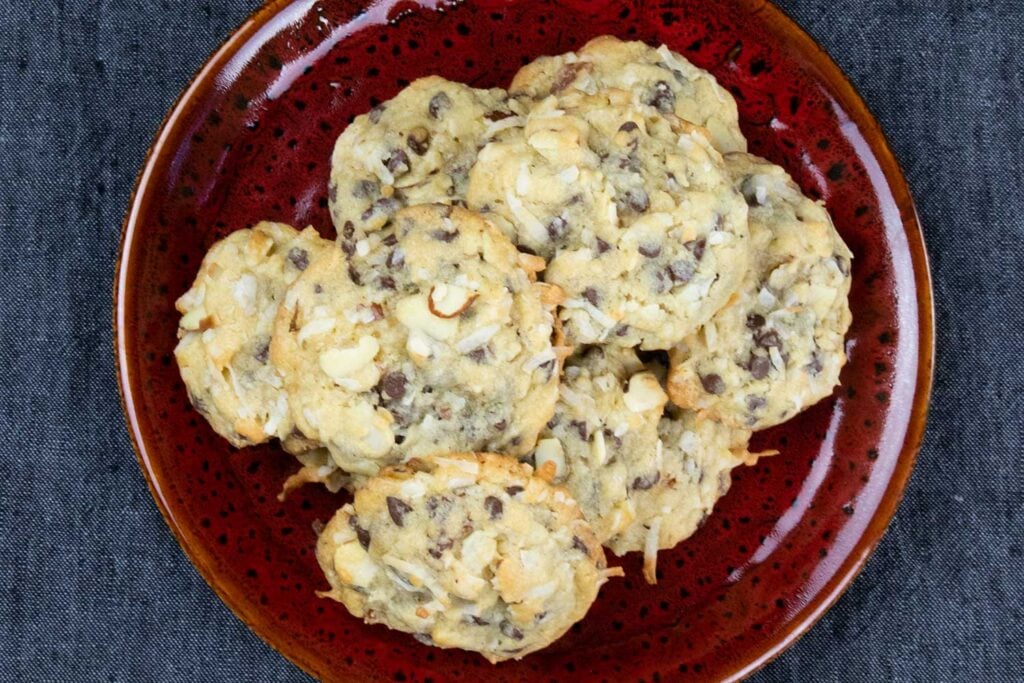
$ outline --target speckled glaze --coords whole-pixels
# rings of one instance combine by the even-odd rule
[[[739,678],[762,666],[814,623],[855,576],[888,524],[908,478],[922,433],[931,379],[932,305],[927,263],[911,195],[877,125],[839,70],[815,43],[770,4],[751,0],[708,1],[667,9],[662,3],[480,0],[452,6],[442,0],[361,2],[281,0],[260,10],[213,56],[172,111],[153,146],[126,219],[116,289],[116,352],[125,409],[138,457],[161,511],[190,558],[221,598],[260,635],[310,674],[330,681],[479,679],[651,680]],[[296,462],[270,446],[234,451],[190,407],[172,356],[177,318],[172,303],[189,285],[208,246],[230,232],[264,219],[313,226],[332,237],[327,207],[328,160],[334,140],[349,121],[417,77],[435,73],[479,87],[505,86],[520,65],[539,55],[568,51],[602,33],[666,44],[714,73],[736,96],[751,150],[784,165],[809,194],[825,199],[839,230],[855,253],[849,362],[836,395],[787,424],[756,436],[754,448],[778,448],[782,454],[736,473],[734,487],[696,537],[659,557],[659,585],[644,584],[638,555],[623,562],[629,577],[608,584],[588,617],[555,645],[524,660],[493,667],[477,655],[426,648],[405,635],[361,624],[337,604],[314,595],[327,586],[314,561],[314,520],[327,520],[345,499],[308,486],[280,504],[275,496]]]

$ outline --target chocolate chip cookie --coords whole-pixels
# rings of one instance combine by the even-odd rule
[[[332,247],[311,227],[300,233],[287,225],[263,222],[250,229],[239,230],[214,245],[205,257],[193,285],[175,304],[182,316],[175,356],[192,404],[207,420],[216,432],[238,447],[261,443],[273,438],[287,438],[291,435],[292,423],[281,379],[269,356],[271,333],[278,304],[287,288],[308,266],[317,254]]]
[[[341,602],[355,616],[415,635],[420,642],[444,648],[460,648],[477,652],[493,662],[520,658],[555,641],[586,613],[606,579],[621,572],[607,569],[602,549],[569,493],[531,474],[530,468],[500,455],[443,454],[387,469],[356,492],[354,502],[342,508],[320,534],[316,554],[331,589],[322,595]]]
[[[338,139],[333,153],[329,197],[331,215],[338,232],[355,231],[362,236],[382,227],[396,211],[406,206],[427,203],[457,203],[464,199],[466,182],[479,148],[507,128],[518,125],[514,106],[502,89],[480,90],[433,76],[415,81],[393,98],[354,120]]]
[[[722,152],[747,151],[746,141],[739,128],[737,108],[733,97],[706,71],[695,66],[679,54],[664,46],[653,48],[641,42],[626,42],[612,36],[601,36],[590,41],[577,52],[540,58],[522,68],[515,77],[510,88],[510,94],[542,99],[552,94],[558,97],[563,106],[570,107],[580,94],[593,94],[601,90],[614,89],[626,91],[634,104],[662,114],[672,114],[707,129],[716,148]]]
[[[360,239],[342,237],[337,247],[315,260],[288,291],[277,319],[270,355],[283,373],[295,422],[304,435],[325,445],[340,468],[353,475],[372,476],[383,466],[436,451],[487,449],[518,455],[530,452],[557,399],[560,351],[553,343],[555,306],[560,294],[556,288],[533,281],[538,259],[520,254],[503,234],[478,215],[454,206],[426,205],[401,210],[388,224]]]
[[[671,352],[670,396],[677,405],[699,410],[734,427],[759,430],[781,423],[833,392],[845,361],[844,337],[852,320],[848,301],[852,254],[837,233],[823,204],[806,197],[783,169],[760,158],[744,154],[730,154],[726,158],[736,184],[750,206],[750,228],[757,258],[737,297],[698,332],[689,336]]]

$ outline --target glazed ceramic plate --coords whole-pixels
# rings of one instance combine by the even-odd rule
[[[116,296],[116,347],[124,405],[138,457],[158,505],[183,548],[213,589],[253,630],[307,672],[325,680],[521,680],[539,676],[569,679],[735,678],[748,674],[780,652],[816,621],[852,580],[883,533],[901,496],[922,435],[931,377],[932,303],[925,251],[908,188],[876,123],[838,68],[809,37],[769,3],[747,0],[689,3],[477,0],[460,4],[400,1],[284,0],[270,3],[244,24],[207,63],[172,111],[155,141],[125,222]],[[564,52],[604,33],[668,45],[711,72],[735,95],[751,150],[785,166],[810,195],[824,199],[854,256],[849,361],[836,394],[782,427],[755,435],[754,448],[777,448],[781,454],[735,473],[735,483],[706,525],[689,541],[659,556],[659,584],[649,587],[640,576],[640,557],[624,557],[627,579],[609,582],[588,616],[550,649],[494,668],[474,653],[427,648],[402,633],[365,625],[314,592],[327,587],[314,560],[314,520],[327,520],[345,499],[308,486],[280,504],[275,496],[296,463],[271,446],[234,451],[191,409],[173,358],[177,317],[172,304],[188,287],[212,242],[263,219],[313,226],[332,237],[326,195],[332,143],[350,120],[421,76],[435,73],[479,87],[506,86],[519,66],[540,55]]]

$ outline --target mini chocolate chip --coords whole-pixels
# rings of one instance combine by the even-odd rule
[[[649,490],[659,482],[661,477],[660,472],[656,472],[643,477],[636,477],[632,483],[631,488],[635,490]]]
[[[598,292],[592,287],[589,287],[583,290],[582,295],[585,299],[593,305],[598,306],[600,299]]]
[[[470,359],[479,364],[483,364],[487,360],[488,354],[488,350],[486,346],[482,346],[470,351],[467,355]]]
[[[350,240],[341,240],[340,245],[342,250],[346,255],[351,256],[355,253],[356,247],[354,242]]]
[[[771,367],[771,364],[768,358],[760,355],[752,354],[748,364],[748,368],[750,373],[754,379],[763,379],[768,375]]]
[[[562,239],[567,235],[568,223],[562,216],[556,216],[547,224],[547,232],[551,241],[557,241]]]
[[[514,115],[511,112],[496,110],[484,114],[484,118],[489,121],[494,122],[506,119]]]
[[[656,108],[662,113],[672,113],[675,108],[676,97],[669,84],[664,81],[660,81],[655,84],[654,89],[649,96],[646,103]]]
[[[618,436],[611,430],[606,428],[607,429],[602,430],[605,437],[613,442],[616,447],[622,447],[622,438]]]
[[[596,247],[598,255],[605,253],[611,249],[611,245],[602,239],[597,237],[596,242]]]
[[[266,364],[269,358],[269,343],[266,343],[259,348],[254,354],[254,358],[261,364]]]
[[[454,540],[450,539],[445,539],[440,541],[432,548],[427,552],[436,559],[440,559],[445,551],[451,549],[454,545]]]
[[[555,414],[547,423],[547,428],[552,429],[558,425],[561,421],[561,415]]]
[[[391,269],[403,267],[405,263],[404,258],[404,254],[400,249],[396,249],[390,252],[385,262],[386,266]]]
[[[365,221],[370,219],[376,213],[382,213],[386,215],[390,215],[396,211],[401,207],[400,203],[397,199],[393,198],[382,198],[377,200],[361,215],[361,219]]]
[[[385,107],[382,105],[378,105],[370,110],[368,116],[371,122],[375,124],[379,122],[384,111]]]
[[[428,113],[431,118],[438,119],[440,118],[446,109],[450,108],[452,103],[448,95],[444,92],[438,92],[430,99],[428,106]]]
[[[702,239],[697,240],[692,240],[685,243],[684,247],[691,252],[699,262],[704,256],[706,245],[706,240]]]
[[[407,146],[415,153],[422,157],[430,148],[431,137],[429,131],[425,128],[421,126],[415,128],[409,132],[407,140]]]
[[[360,544],[364,549],[368,549],[370,544],[371,538],[368,531],[360,526],[356,517],[349,517],[348,524],[355,531],[358,540]]]
[[[572,547],[589,556],[590,551],[586,544],[577,536],[573,536],[573,542]]]
[[[390,247],[390,246],[394,246],[398,242],[397,237],[393,232],[385,237],[381,240],[382,245]]]
[[[371,311],[373,315],[373,320],[376,321],[382,320],[384,316],[383,309],[381,305],[376,303],[372,303],[370,307]]]
[[[765,407],[767,402],[765,398],[760,396],[748,396],[746,401],[748,409],[751,411],[757,411]]]
[[[754,333],[754,339],[756,344],[763,348],[775,347],[781,350],[783,345],[777,332],[773,330],[760,330]]]
[[[469,619],[471,623],[481,626],[485,626],[489,625],[489,622],[475,615],[468,615],[467,619]]]
[[[725,391],[726,387],[724,382],[720,376],[716,374],[700,375],[700,379],[703,387],[706,392],[717,395],[722,393]]]
[[[436,240],[447,243],[454,241],[459,234],[458,230],[451,231],[451,232],[443,230],[436,230],[431,233],[431,237]]]
[[[323,288],[321,284],[318,283],[314,285],[314,293],[319,294],[323,292]]]
[[[407,379],[403,373],[398,371],[385,374],[382,379],[380,384],[380,388],[383,394],[390,400],[400,400],[406,395]]]
[[[524,636],[523,632],[508,621],[502,621],[499,628],[502,634],[509,638],[516,640],[522,640]]]
[[[503,504],[501,500],[493,496],[485,497],[484,506],[488,513],[491,520],[497,520],[503,516]]]
[[[389,156],[382,160],[387,169],[394,174],[399,175],[408,171],[411,167],[408,155],[402,149],[396,149],[391,152]]]
[[[507,424],[508,424],[506,420],[503,419],[493,425],[494,429],[500,432],[507,430]]]
[[[622,337],[627,335],[629,331],[629,326],[624,324],[620,324],[615,328],[614,333],[617,337]]]
[[[624,132],[631,132],[639,129],[638,124],[633,121],[626,121],[620,126],[618,130]]]
[[[656,293],[660,294],[666,292],[670,287],[671,276],[666,276],[665,272],[661,271],[656,271],[654,275],[656,283],[654,288]]]
[[[642,213],[649,209],[650,203],[648,195],[646,191],[640,188],[632,188],[625,193],[625,202],[628,207],[635,212]]]
[[[412,511],[411,506],[399,499],[391,496],[387,496],[386,500],[389,513],[394,523],[400,527],[404,525],[403,521],[406,514]]]
[[[392,290],[396,290],[396,285],[395,281],[392,277],[388,276],[382,276],[378,281],[379,286],[383,289]]]
[[[569,423],[569,426],[575,429],[583,441],[587,441],[589,437],[589,430],[587,425],[584,421],[574,420]]]
[[[349,265],[348,270],[348,274],[350,279],[353,283],[357,285],[361,285],[362,281],[361,277],[359,273],[353,265]]]
[[[823,370],[823,365],[819,355],[816,351],[811,353],[811,360],[807,367],[812,374],[815,375],[819,374]]]
[[[746,326],[750,329],[757,329],[763,327],[766,323],[765,319],[762,315],[756,314],[748,314],[746,321]]]
[[[660,245],[641,244],[639,248],[639,253],[647,258],[657,258],[661,253],[662,250]]]
[[[511,497],[513,497],[524,490],[524,487],[516,485],[505,488],[507,494]]]
[[[379,185],[372,181],[364,179],[357,182],[352,191],[353,196],[357,198],[370,198],[378,196],[379,192]]]
[[[337,194],[338,190],[337,186],[334,182],[330,182],[329,185],[328,198],[331,203],[335,203],[337,200]]]
[[[668,265],[668,273],[673,282],[684,283],[689,282],[696,270],[695,265],[689,261],[677,260]]]

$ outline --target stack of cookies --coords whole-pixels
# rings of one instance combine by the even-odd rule
[[[729,488],[731,470],[758,458],[746,448],[752,432],[779,424],[832,392],[845,359],[851,255],[821,204],[806,198],[782,168],[746,153],[734,100],[710,75],[668,49],[603,36],[574,53],[541,58],[520,70],[508,90],[480,90],[436,77],[421,79],[350,124],[333,151],[329,198],[337,240],[271,222],[236,232],[210,249],[193,286],[177,303],[182,316],[176,355],[193,404],[219,433],[239,447],[277,439],[302,465],[283,490],[310,483],[355,493],[320,533],[316,554],[335,598],[365,620],[412,633],[423,643],[474,650],[494,661],[521,657],[552,642],[585,614],[603,582],[622,571],[607,568],[603,549],[643,553],[645,578],[655,583],[657,553],[691,536]]]

